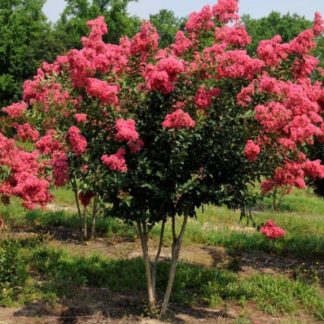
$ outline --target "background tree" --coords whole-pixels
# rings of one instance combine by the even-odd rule
[[[304,17],[297,14],[292,14],[288,13],[284,15],[278,12],[272,11],[268,16],[261,18],[257,19],[253,18],[249,15],[243,15],[242,20],[246,26],[246,28],[252,40],[251,44],[247,47],[250,53],[255,53],[257,48],[260,41],[266,39],[270,39],[276,35],[280,35],[284,42],[289,42],[301,32],[312,27],[312,22]],[[315,51],[315,56],[319,58],[323,67],[324,65],[324,41],[323,37],[318,40],[318,45]]]
[[[26,78],[30,78],[35,72],[40,63],[45,60],[50,61],[56,57],[63,49],[59,41],[55,39],[51,31],[51,26],[42,11],[45,0],[2,0],[0,8],[0,105],[1,107],[21,97],[22,83]]]
[[[173,11],[162,9],[156,14],[150,16],[150,20],[157,30],[159,34],[160,38],[159,46],[162,48],[169,46],[170,44],[174,42],[176,33],[184,27],[184,23],[185,19],[176,17]]]
[[[61,39],[63,42],[66,50],[73,48],[80,48],[80,38],[84,35],[88,33],[88,29],[85,23],[89,20],[99,16],[104,16],[109,28],[109,33],[106,37],[106,41],[114,44],[118,42],[121,36],[134,35],[139,28],[140,22],[139,17],[131,16],[127,13],[127,7],[129,3],[137,0],[67,0],[67,4],[65,9],[60,18],[56,24],[55,29],[56,38]]]

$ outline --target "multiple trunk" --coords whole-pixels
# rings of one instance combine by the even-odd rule
[[[140,238],[144,261],[149,305],[149,309],[151,313],[156,313],[158,306],[156,288],[157,265],[161,254],[163,244],[166,218],[162,222],[158,249],[155,257],[152,262],[149,254],[148,237],[150,229],[145,221],[138,221],[137,225]],[[177,265],[179,260],[179,256],[186,227],[188,219],[188,216],[184,216],[183,223],[179,235],[176,234],[176,217],[172,216],[172,241],[171,262],[167,286],[161,306],[160,317],[165,317],[168,307],[172,290],[174,283]],[[85,208],[82,214],[79,198],[77,186],[76,182],[73,182],[72,185],[75,197],[80,224],[80,231],[82,240],[87,240],[88,238],[87,212]],[[94,239],[96,235],[96,219],[98,208],[98,197],[94,196],[92,213],[91,234],[90,238]]]
[[[88,215],[87,210],[85,207],[82,212],[80,204],[80,200],[78,196],[78,190],[76,180],[72,181],[72,186],[75,198],[77,209],[79,219],[81,240],[83,241],[88,239],[89,238],[88,227]],[[90,239],[92,240],[96,238],[96,222],[98,210],[98,196],[96,195],[93,199],[93,206],[91,218],[91,228]]]
[[[158,305],[156,290],[156,282],[157,266],[160,256],[163,244],[165,226],[166,220],[163,220],[160,234],[160,238],[157,253],[153,261],[152,262],[149,254],[148,239],[149,230],[145,222],[138,221],[137,223],[143,254],[146,276],[149,305],[149,309],[152,313],[156,313]],[[168,282],[161,307],[160,317],[164,317],[166,315],[173,286],[182,243],[184,234],[189,216],[184,216],[183,223],[179,235],[176,234],[175,225],[175,217],[172,217],[172,238],[173,236],[171,259],[171,264],[168,278]]]

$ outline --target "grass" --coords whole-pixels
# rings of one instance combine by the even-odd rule
[[[16,241],[0,241],[0,304],[5,306],[37,300],[53,303],[64,297],[68,298],[79,287],[105,287],[114,292],[145,292],[145,281],[142,259],[122,260],[112,260],[97,256],[82,257],[57,249],[51,248],[42,242],[42,236],[36,238]],[[316,197],[309,191],[296,191],[284,198],[280,213],[272,213],[270,199],[265,199],[253,213],[253,219],[259,225],[271,218],[280,226],[286,230],[287,234],[284,238],[273,242],[266,239],[254,228],[246,226],[246,221],[239,222],[240,214],[224,207],[207,206],[202,210],[197,210],[197,218],[189,221],[185,237],[184,244],[188,246],[198,244],[224,246],[232,256],[241,251],[247,251],[253,254],[261,252],[310,260],[324,260],[324,200]],[[255,304],[257,308],[265,313],[277,316],[288,315],[297,316],[300,312],[310,314],[319,321],[324,321],[324,302],[323,291],[318,286],[318,281],[309,279],[302,273],[292,277],[281,275],[268,275],[255,272],[248,276],[243,277],[234,269],[208,268],[181,262],[178,269],[174,290],[172,297],[174,302],[184,305],[201,305],[216,307],[234,303],[243,309],[250,303]],[[78,217],[74,211],[74,198],[72,193],[63,189],[55,191],[55,204],[72,208],[62,211],[39,210],[26,212],[14,200],[12,205],[0,207],[0,212],[11,229],[46,229],[58,227],[73,231],[77,230],[79,223]],[[137,239],[136,229],[113,218],[100,219],[98,221],[98,231],[101,235],[111,239],[122,237]],[[157,288],[161,292],[165,288],[169,262],[162,262],[158,270]],[[166,246],[171,244],[171,229],[169,223],[166,227]],[[158,238],[160,227],[156,226],[150,234],[153,241]],[[237,319],[237,323],[245,323],[243,319]],[[317,279],[315,270],[313,276]]]
[[[269,210],[270,202],[266,199],[263,203],[263,211],[257,211],[253,213],[253,219],[259,225],[270,219],[274,219],[277,224],[286,230],[287,234],[284,238],[273,242],[266,239],[253,228],[246,229],[246,221],[239,222],[240,214],[236,211],[230,210],[224,207],[207,206],[202,210],[197,210],[197,218],[190,221],[186,233],[184,244],[199,244],[222,245],[230,251],[260,251],[285,256],[291,256],[301,258],[309,258],[324,259],[324,200],[316,197],[309,191],[295,191],[285,198],[282,205],[283,211],[275,214]],[[39,210],[26,212],[15,204],[7,207],[1,207],[0,211],[11,228],[27,227],[34,228],[62,227],[72,231],[78,229],[79,219],[73,211],[43,211]],[[137,232],[135,227],[125,224],[118,220],[111,218],[104,219],[100,218],[97,225],[97,232],[109,238],[122,236],[134,240],[137,236]],[[56,204],[61,205],[73,206],[73,195],[68,190],[60,189],[55,192]],[[166,245],[171,243],[171,232],[170,223],[166,227]],[[155,240],[159,235],[160,227],[156,226],[150,235]]]
[[[29,277],[24,278],[24,284],[20,283],[21,287],[20,301],[27,302],[38,298],[46,302],[54,302],[60,298],[73,298],[77,287],[104,287],[116,292],[146,292],[143,260],[138,258],[130,260],[110,260],[96,256],[86,257],[72,256],[61,250],[56,250],[43,246],[40,241],[35,240],[14,242],[6,241],[1,242],[2,250],[6,248],[12,251],[13,247],[20,257],[20,272],[29,273]],[[297,314],[302,310],[320,320],[324,320],[324,300],[319,290],[314,286],[299,280],[294,280],[281,276],[258,274],[243,278],[234,272],[184,263],[180,263],[178,269],[172,298],[173,302],[185,305],[203,305],[213,307],[231,303],[239,304],[243,306],[249,302],[255,302],[260,310],[268,314],[279,316],[285,314]],[[162,262],[158,269],[157,288],[161,293],[166,284],[169,262]],[[0,302],[3,305],[11,305],[11,300],[2,298]],[[14,264],[18,263],[17,258],[13,258]],[[14,276],[11,281],[15,282]]]

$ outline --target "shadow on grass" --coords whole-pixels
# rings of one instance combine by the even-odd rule
[[[77,215],[73,213],[68,213],[64,211],[55,211],[33,210],[35,211],[24,212],[18,216],[11,217],[7,214],[6,218],[6,222],[13,231],[21,231],[30,232],[38,234],[49,234],[54,239],[61,241],[69,241],[76,242],[81,241],[80,226],[80,221]],[[128,225],[117,219],[111,218],[97,218],[96,231],[97,237],[110,237],[121,236],[124,238],[132,240],[136,237],[137,232],[134,226]],[[91,221],[89,217],[88,222],[88,229],[91,229]]]
[[[58,315],[62,323],[73,323],[73,318],[81,317],[85,318],[94,316],[115,319],[134,316],[139,317],[145,313],[146,293],[146,284],[143,260],[139,258],[128,260],[108,260],[95,256],[87,258],[70,256],[64,252],[40,246],[31,253],[29,261],[30,270],[39,284],[38,289],[44,302],[29,304],[15,314],[18,316],[44,316],[50,314],[44,306],[47,296],[56,297],[62,309]],[[209,305],[208,295],[204,296],[207,285],[211,282],[217,281],[222,291],[229,285],[236,284],[238,279],[236,275],[226,271],[220,271],[216,269],[209,269],[185,263],[179,263],[172,299],[171,314],[172,319],[178,323],[183,322],[177,316],[178,311],[198,319],[207,318],[226,318],[230,316],[223,311],[217,312],[203,308]],[[158,268],[157,287],[160,296],[166,285],[169,266],[169,262],[162,262]],[[239,297],[236,292],[232,292],[230,296],[224,296],[224,298]],[[197,310],[194,305],[203,306]]]

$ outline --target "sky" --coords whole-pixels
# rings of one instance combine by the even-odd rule
[[[267,15],[272,11],[278,11],[282,13],[296,13],[312,20],[315,11],[319,11],[324,16],[324,0],[240,0],[240,14],[249,14],[254,18],[259,18]],[[138,2],[131,3],[128,8],[129,13],[133,14],[145,19],[151,14],[157,13],[161,9],[168,9],[174,11],[178,17],[185,16],[191,12],[200,10],[206,4],[214,5],[217,0],[139,0]],[[44,9],[45,12],[51,21],[55,22],[65,7],[65,0],[47,0]]]

